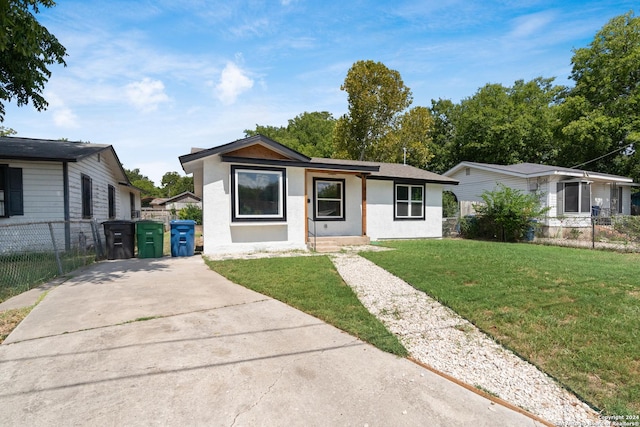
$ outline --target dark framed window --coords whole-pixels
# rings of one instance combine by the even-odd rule
[[[395,214],[394,219],[425,219],[424,208],[424,185],[399,184],[395,184],[395,202]]]
[[[82,174],[81,177],[81,185],[82,207],[82,217],[86,219],[92,218],[93,214],[92,184],[92,180],[89,176]]]
[[[573,183],[563,183],[564,189],[563,193],[564,211],[566,213],[591,213],[591,206],[590,187],[589,183],[584,182],[580,183],[577,182]]]
[[[108,215],[110,219],[112,219],[116,217],[116,206],[115,191],[115,187],[111,185],[108,185]]]
[[[282,168],[267,168],[236,166],[231,166],[232,217],[232,221],[286,221],[286,170]]]
[[[20,215],[24,215],[23,200],[23,189],[22,168],[11,168],[5,165],[0,165],[0,217],[6,217]]]
[[[336,220],[345,221],[345,179],[336,179],[314,178],[314,220]]]
[[[134,193],[130,193],[129,195],[130,199],[130,205],[131,219],[139,218],[138,217],[138,213],[136,209],[135,201],[135,197]]]

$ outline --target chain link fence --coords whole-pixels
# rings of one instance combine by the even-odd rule
[[[98,223],[94,221],[54,221],[52,222],[41,222],[0,225],[0,301],[28,290],[56,277],[92,263],[96,260],[104,258],[106,253],[105,240]]]

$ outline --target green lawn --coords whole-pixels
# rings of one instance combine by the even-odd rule
[[[295,257],[242,260],[206,261],[211,268],[236,283],[286,303],[333,325],[385,351],[405,357],[407,352],[398,339],[385,328],[383,324],[362,305],[350,287],[346,285],[327,256],[304,257]]]
[[[509,244],[460,240],[433,240],[429,241],[401,241],[385,243],[397,251],[367,252],[360,254],[450,307],[501,343],[554,377],[589,403],[609,414],[640,414],[640,254],[627,254],[524,244]]]

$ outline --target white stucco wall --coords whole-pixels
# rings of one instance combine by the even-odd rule
[[[388,239],[423,238],[442,238],[442,186],[435,184],[426,184],[425,189],[425,220],[394,220],[394,181],[372,180],[367,180],[367,234],[371,240]]]
[[[313,186],[314,178],[327,179],[339,179],[345,181],[345,219],[325,221],[319,220],[315,221],[316,231],[317,236],[362,236],[362,212],[361,208],[362,194],[362,186],[361,179],[351,174],[336,174],[308,173],[307,192],[309,200],[308,207],[308,216],[313,219],[314,217],[314,196]]]
[[[205,254],[237,253],[260,251],[274,251],[306,249],[305,222],[305,214],[304,170],[299,168],[286,168],[286,190],[287,194],[286,211],[286,221],[232,223],[231,218],[231,193],[230,184],[231,164],[222,162],[218,156],[213,156],[203,159],[203,228],[204,250]]]

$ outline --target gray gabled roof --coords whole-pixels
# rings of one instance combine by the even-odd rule
[[[378,167],[378,171],[372,171],[369,176],[369,179],[401,179],[455,185],[459,184],[457,180],[447,177],[425,170],[408,165],[393,163],[376,162],[334,159],[312,158],[310,163],[321,163],[329,165],[334,164],[337,166],[344,165],[351,165],[365,167]]]
[[[346,172],[358,172],[367,174],[370,179],[399,179],[455,185],[459,182],[453,179],[411,166],[399,164],[338,159],[318,158],[310,158],[275,141],[261,135],[254,136],[209,149],[195,149],[189,154],[178,157],[184,169],[187,164],[214,155],[220,155],[223,161],[284,166],[300,167],[312,169]],[[265,159],[242,157],[234,157],[226,154],[254,144],[260,144],[284,155],[288,159]]]
[[[45,161],[61,161],[76,162],[83,158],[111,148],[110,145],[75,142],[57,140],[39,139],[12,137],[0,137],[0,158],[16,160]]]
[[[121,184],[134,188],[130,182],[118,157],[112,145],[77,142],[58,140],[25,138],[19,137],[0,137],[0,159],[28,161],[77,162],[89,156],[106,151],[111,152],[115,160],[122,175],[123,180]]]
[[[586,170],[539,164],[529,163],[522,163],[510,165],[502,165],[464,161],[455,166],[443,174],[449,176],[466,167],[471,167],[483,170],[497,172],[524,178],[532,178],[544,176],[555,175],[574,177],[594,178],[607,181],[632,182],[632,179],[627,177],[590,171]]]
[[[260,134],[253,136],[238,140],[219,146],[208,149],[198,150],[189,154],[185,155],[179,157],[179,161],[183,164],[187,163],[213,155],[217,154],[221,155],[247,147],[258,143],[291,159],[297,161],[309,161],[310,158],[300,153],[266,137]]]

